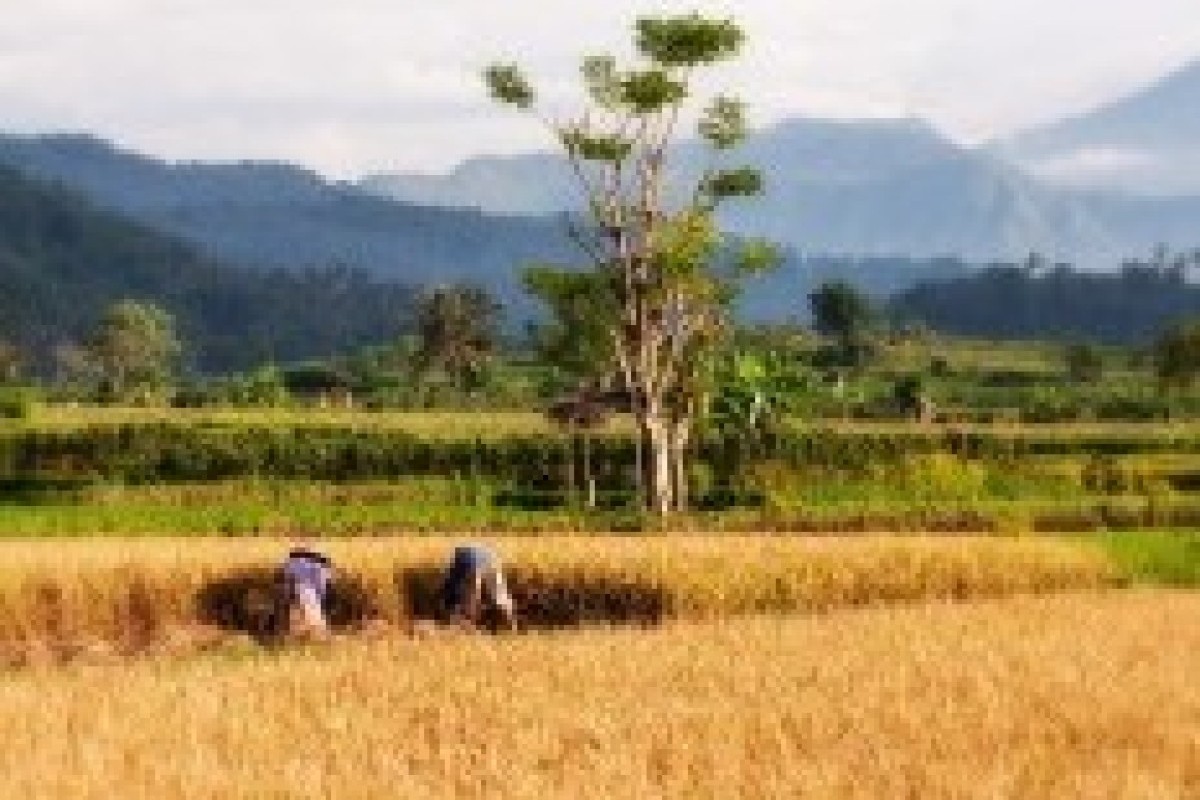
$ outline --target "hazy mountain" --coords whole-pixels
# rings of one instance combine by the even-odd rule
[[[962,152],[924,123],[912,120],[839,122],[795,118],[754,135],[729,159],[762,167],[769,186],[768,204],[783,207],[809,186],[855,186],[957,158]],[[478,209],[490,214],[547,215],[573,209],[580,204],[578,183],[559,154],[535,153],[515,156],[488,156],[469,159],[447,174],[377,174],[364,177],[359,184],[366,191],[406,202]],[[709,165],[709,153],[689,141],[676,148],[672,180],[685,188]]]
[[[488,215],[476,208],[451,208],[390,201],[343,184],[330,183],[310,171],[282,164],[172,164],[117,149],[99,139],[83,136],[0,137],[0,159],[42,179],[51,179],[85,192],[93,201],[155,228],[183,237],[219,258],[241,265],[290,268],[335,264],[361,268],[388,280],[423,285],[453,280],[473,280],[493,290],[518,318],[532,312],[533,304],[520,287],[520,267],[533,262],[574,263],[580,259],[562,220],[550,217]],[[924,278],[944,276],[961,268],[904,256],[872,258],[792,255],[783,268],[749,287],[742,306],[747,316],[755,318],[805,317],[808,294],[819,280],[848,276],[875,295],[892,294]],[[816,139],[811,161],[828,179],[853,183],[872,171],[934,163],[944,144],[927,129],[886,126],[879,131],[825,125],[826,142],[839,142],[838,153]],[[528,183],[530,197],[541,191],[543,200],[512,204],[511,213],[551,212],[562,196],[550,178]],[[540,168],[543,158],[502,160],[500,171],[516,165],[512,179]],[[507,181],[498,179],[490,183],[501,194]],[[891,147],[872,146],[872,142],[891,139]],[[478,184],[485,195],[489,182]],[[777,157],[764,149],[763,158]]]
[[[129,297],[158,303],[176,315],[191,364],[206,370],[223,370],[249,366],[272,358],[287,361],[356,350],[364,345],[385,342],[411,327],[413,292],[408,287],[371,280],[365,274],[344,270],[282,272],[239,269],[220,264],[190,244],[124,219],[63,188],[34,181],[8,167],[0,167],[0,339],[18,344],[35,367],[48,369],[55,346],[82,337],[96,323],[107,304]]]
[[[1200,194],[1200,60],[1197,60],[1150,86],[1087,113],[1026,132],[998,144],[995,150],[1042,178],[1070,186],[1115,189],[1156,196]]]
[[[90,136],[52,136],[28,137],[0,136],[0,160],[38,179],[55,181],[83,192],[97,204],[165,232],[186,238],[216,257],[245,266],[295,268],[339,265],[365,269],[380,277],[419,285],[469,279],[494,287],[507,283],[515,264],[566,257],[571,251],[558,223],[548,219],[490,219],[478,211],[423,207],[383,200],[346,185],[330,182],[310,171],[287,164],[249,162],[228,164],[170,163],[128,152]]]
[[[920,121],[865,121],[850,123],[796,119],[752,137],[736,154],[736,160],[767,166],[773,199],[799,183],[853,184],[953,157],[958,149]],[[536,153],[516,156],[489,156],[469,159],[447,174],[377,174],[364,177],[358,185],[369,192],[405,202],[477,209],[496,215],[552,215],[578,205],[578,185],[567,165],[556,154]],[[679,149],[677,179],[698,175],[707,164],[707,153],[689,142]]]
[[[1162,243],[1182,248],[1200,243],[1200,200],[1175,202],[1167,206],[1111,194],[1065,190],[1044,185],[988,152],[966,150],[940,136],[927,125],[907,120],[847,122],[793,120],[759,132],[738,154],[738,159],[761,167],[768,178],[767,196],[726,210],[728,227],[748,235],[764,235],[807,252],[876,255],[903,253],[925,258],[949,253],[971,260],[1016,259],[1033,250],[1093,267],[1114,266],[1122,259]],[[577,195],[562,162],[551,154],[472,159],[445,176],[374,175],[361,182],[364,189],[408,201],[513,213],[546,213],[565,209]],[[695,147],[685,146],[679,151],[680,174],[698,174],[702,163]]]

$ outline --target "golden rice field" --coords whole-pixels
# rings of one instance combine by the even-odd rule
[[[1200,793],[1200,594],[1132,592],[881,608],[824,615],[674,623],[652,630],[622,628],[499,637],[345,639],[320,649],[248,654],[238,659],[145,660],[121,666],[20,671],[0,680],[0,796],[16,798],[632,798],[1154,798],[1183,800]]]
[[[709,619],[768,613],[793,613],[931,599],[969,599],[1099,589],[1119,583],[1118,574],[1101,549],[1084,543],[1040,539],[883,537],[844,539],[696,536],[662,537],[544,537],[493,541],[505,564],[521,618],[528,627],[555,627],[594,623],[655,623],[669,619]],[[175,539],[103,540],[0,542],[0,664],[70,659],[100,652],[132,653],[156,649],[199,625],[246,632],[265,632],[277,593],[273,569],[288,549],[286,540]],[[335,540],[326,547],[338,568],[331,613],[335,624],[351,631],[373,620],[401,625],[432,613],[441,572],[454,539]]]

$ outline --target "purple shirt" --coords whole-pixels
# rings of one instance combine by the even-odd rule
[[[329,559],[321,554],[306,550],[297,549],[290,552],[283,568],[284,574],[290,585],[294,587],[307,587],[312,589],[320,600],[324,600],[327,592],[331,576],[331,567]]]

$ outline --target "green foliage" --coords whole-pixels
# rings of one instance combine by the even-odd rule
[[[1046,269],[1035,256],[1023,264],[1004,263],[948,279],[925,280],[893,297],[889,305],[892,316],[904,320],[921,320],[940,333],[995,339],[1050,339],[1118,344],[1141,344],[1152,340],[1168,323],[1200,312],[1200,285],[1187,280],[1187,261],[1155,257],[1150,260],[1128,260],[1119,272],[1080,270],[1061,265]]]
[[[489,432],[481,439],[450,423],[419,436],[359,422],[342,427],[183,422],[171,425],[140,424],[52,431],[40,425],[15,425],[0,433],[0,527],[10,534],[174,531],[278,532],[298,523],[346,533],[380,530],[506,530],[593,529],[620,522],[614,515],[592,514],[573,501],[570,479],[581,474],[581,442],[564,435]],[[696,525],[734,530],[963,530],[1077,531],[1136,526],[1200,525],[1200,505],[1188,489],[1200,482],[1200,435],[1161,429],[1088,433],[1065,429],[966,431],[904,427],[888,432],[789,429],[782,419],[748,434],[740,424],[708,430],[697,442],[698,456],[689,467],[689,482],[703,512]],[[604,433],[591,437],[591,467],[602,507],[627,515],[635,500],[635,446],[625,434]],[[732,378],[770,390],[777,377],[770,360],[756,355],[731,361]]]
[[[0,419],[17,420],[28,420],[33,417],[39,400],[38,393],[33,388],[11,385],[6,386],[0,386]]]
[[[920,375],[910,375],[898,380],[893,387],[892,398],[899,412],[908,417],[916,416],[927,399],[927,388],[923,379]]]
[[[710,64],[735,56],[743,44],[744,34],[732,20],[711,20],[694,13],[685,16],[645,17],[636,22],[638,50],[652,61],[665,67],[693,67]]]
[[[549,320],[536,326],[534,330],[535,345],[540,358],[545,362],[577,378],[604,378],[611,372],[615,361],[610,323],[619,311],[617,276],[612,272],[563,269],[545,266],[527,268],[523,276],[526,289],[546,305],[551,314]]]
[[[290,395],[283,370],[273,364],[266,364],[232,381],[229,387],[228,401],[236,405],[263,408],[276,408],[286,406],[290,400]]]
[[[943,452],[912,456],[906,459],[903,466],[904,490],[914,499],[930,501],[978,500],[983,494],[987,478],[987,468],[980,462],[958,458],[952,454]]]
[[[632,71],[622,76],[619,83],[619,95],[621,104],[637,115],[648,115],[679,104],[687,97],[688,89],[684,82],[671,78],[666,71],[659,69],[650,69],[642,71]]]
[[[598,107],[610,111],[616,110],[621,101],[621,80],[616,61],[610,54],[585,57],[580,71],[590,98]]]
[[[1139,582],[1187,587],[1200,587],[1200,535],[1194,531],[1134,531],[1109,534],[1101,537],[1101,542],[1125,574]]]
[[[935,356],[930,360],[929,369],[930,375],[934,377],[943,379],[951,377],[952,373],[952,369],[948,360],[942,356]]]
[[[569,155],[582,161],[617,164],[626,160],[632,151],[633,143],[625,137],[618,134],[601,135],[588,133],[580,128],[565,128],[559,131],[559,137],[564,149]]]
[[[1158,339],[1154,347],[1154,359],[1156,371],[1159,378],[1165,385],[1179,387],[1191,386],[1200,374],[1200,321],[1191,321],[1173,326]]]
[[[778,247],[769,241],[762,239],[749,239],[741,241],[737,250],[734,265],[738,272],[751,275],[764,273],[777,268],[782,263],[783,257]]]
[[[716,275],[711,268],[721,240],[712,215],[702,210],[693,209],[664,220],[657,231],[656,245],[650,259],[663,275],[676,280],[668,282],[675,291],[684,290],[697,305],[704,305],[708,300],[715,311],[727,297],[721,294],[722,276]]]
[[[1065,353],[1065,359],[1068,376],[1075,382],[1093,382],[1098,381],[1103,377],[1104,365],[1103,356],[1095,346],[1081,343],[1069,346]]]
[[[698,124],[698,133],[716,149],[723,150],[736,146],[746,137],[745,103],[739,99],[725,96],[716,96],[705,110]]]
[[[733,21],[711,20],[695,15],[641,18],[637,23],[637,49],[646,62],[622,71],[610,56],[593,56],[584,60],[581,75],[591,105],[574,120],[554,126],[591,212],[584,229],[574,236],[586,254],[603,298],[592,313],[607,333],[609,364],[595,364],[592,375],[619,372],[624,390],[640,400],[632,406],[648,447],[646,503],[663,516],[686,505],[682,476],[687,475],[688,439],[712,389],[715,350],[728,334],[731,306],[742,270],[722,271],[717,263],[722,238],[714,219],[715,208],[725,199],[756,194],[763,188],[760,175],[751,169],[718,170],[703,177],[685,206],[673,209],[668,201],[669,161],[680,115],[689,94],[694,68],[734,56],[744,37]],[[739,101],[722,95],[710,104],[700,118],[701,135],[715,149],[728,149],[744,136],[744,110]],[[560,314],[552,330],[559,352],[576,311],[569,283],[534,274],[552,310]],[[532,93],[501,91],[496,87],[513,83],[515,70],[497,66],[487,75],[492,94],[507,103],[515,93],[532,98]],[[577,334],[595,341],[595,329],[588,325]]]
[[[498,64],[487,67],[484,74],[485,81],[493,98],[497,101],[524,109],[531,108],[536,98],[534,90],[517,65],[513,64]]]
[[[425,370],[438,369],[449,375],[459,389],[466,390],[480,386],[498,345],[501,308],[482,287],[468,285],[437,287],[421,299],[417,314],[417,329],[420,343],[418,357]]]
[[[737,197],[752,197],[762,194],[764,186],[762,175],[758,170],[751,168],[739,168],[711,172],[701,182],[701,193],[715,203]]]
[[[94,478],[132,483],[207,480],[245,476],[355,480],[411,475],[478,475],[556,487],[574,446],[569,436],[507,433],[481,438],[446,427],[424,437],[387,428],[225,424],[204,426],[184,424],[132,424],[71,430],[29,429],[0,433],[0,479],[54,477],[63,479]],[[1200,454],[1200,437],[1164,431],[1082,434],[1069,431],[1031,431],[1017,437],[1006,432],[905,429],[890,432],[814,430],[792,430],[780,423],[763,438],[758,456],[797,469],[826,469],[871,476],[873,469],[943,452],[963,459],[1012,463],[1023,469],[1030,460],[1054,458],[1122,458],[1160,453]],[[613,488],[630,487],[635,456],[633,439],[616,434],[594,436],[594,463],[611,477]],[[718,434],[698,441],[701,460],[715,465],[746,454],[740,437]],[[1139,485],[1096,477],[1088,479],[1096,489],[1137,490]],[[753,369],[746,383],[771,387],[773,376]]]
[[[814,328],[821,334],[834,337],[845,345],[864,335],[875,317],[875,312],[869,300],[850,284],[844,281],[831,281],[825,283],[809,296]]]
[[[177,336],[173,317],[165,310],[153,304],[123,299],[108,308],[96,328],[85,342],[84,348],[112,397],[123,399],[135,392],[161,390],[170,379],[174,364],[181,354],[182,346]]]

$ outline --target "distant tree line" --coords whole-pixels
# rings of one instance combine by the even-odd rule
[[[1172,254],[1160,248],[1151,258],[1129,260],[1115,273],[1085,271],[1032,256],[1024,264],[994,264],[972,274],[946,280],[926,281],[894,297],[890,304],[890,316],[901,321],[918,321],[942,333],[1000,339],[1052,339],[1120,344],[1146,344],[1174,322],[1200,314],[1200,286],[1189,281],[1189,276],[1200,269],[1200,251]]]

